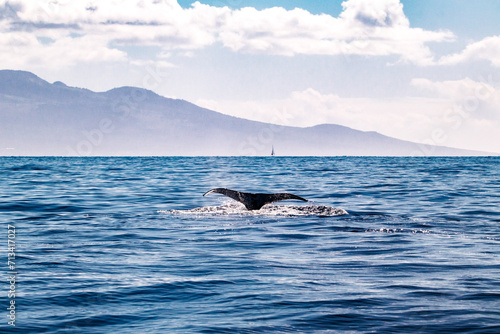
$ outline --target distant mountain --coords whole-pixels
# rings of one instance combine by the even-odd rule
[[[320,156],[337,155],[397,156],[416,155],[487,155],[487,153],[418,144],[385,136],[375,132],[365,132],[338,125],[327,124],[303,128],[276,125],[237,118],[199,107],[186,101],[162,97],[151,91],[134,87],[122,87],[100,93],[68,86],[61,82],[51,84],[28,72],[4,70],[0,72],[0,155],[75,156],[153,156],[176,155],[184,156],[201,155],[270,155],[272,145],[278,155],[316,155]]]

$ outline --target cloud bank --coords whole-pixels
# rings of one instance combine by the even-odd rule
[[[399,0],[350,0],[343,2],[343,12],[337,17],[324,14],[316,15],[302,9],[287,10],[277,7],[259,10],[250,7],[234,10],[224,7],[215,7],[195,2],[191,8],[184,9],[174,0],[119,0],[103,1],[37,0],[1,0],[0,5],[0,51],[2,63],[14,68],[24,64],[42,63],[48,66],[70,66],[79,62],[113,62],[126,61],[129,57],[122,47],[157,46],[161,52],[195,50],[218,44],[235,52],[244,53],[291,56],[299,54],[310,55],[331,55],[396,56],[402,61],[427,66],[435,61],[426,43],[454,40],[454,35],[448,31],[430,31],[411,27]]]
[[[413,79],[411,84],[427,96],[419,97],[383,98],[346,98],[333,94],[323,94],[311,88],[291,93],[287,98],[262,101],[214,101],[204,100],[196,101],[199,105],[238,117],[242,117],[258,121],[303,127],[326,123],[338,124],[366,131],[376,131],[397,138],[430,144],[500,152],[500,82],[494,82],[492,76],[480,81],[475,81],[468,78],[454,81],[433,81],[422,78]]]

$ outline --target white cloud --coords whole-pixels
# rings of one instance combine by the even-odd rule
[[[439,64],[444,65],[454,65],[465,62],[469,61],[480,60],[485,60],[490,61],[493,66],[500,67],[500,36],[491,36],[484,39],[478,42],[473,43],[469,45],[460,53],[450,55],[442,57],[439,61]]]
[[[344,98],[334,94],[323,94],[311,88],[298,92],[292,92],[288,98],[262,101],[213,101],[199,100],[197,104],[223,113],[258,121],[303,127],[326,123],[338,124],[366,131],[376,131],[386,135],[401,139],[432,144],[496,152],[500,152],[500,112],[500,87],[494,88],[489,84],[477,82],[467,79],[455,82],[434,82],[424,79],[415,79],[411,84],[432,93],[430,97],[372,98]],[[470,99],[466,96],[471,96],[479,100]]]
[[[484,122],[492,122],[496,124],[497,128],[500,128],[500,87],[499,83],[493,82],[493,76],[487,78],[483,78],[483,81],[475,81],[468,78],[460,80],[450,81],[434,82],[427,79],[412,79],[412,85],[448,101],[454,111],[458,114],[465,120]]]
[[[92,62],[99,62],[103,63],[110,62],[125,61],[127,57],[125,53],[116,49],[109,48],[107,39],[94,36],[85,36],[75,37],[65,36],[49,42],[44,43],[34,35],[28,32],[12,32],[0,34],[0,62],[4,67],[17,68],[24,68],[35,69],[39,67],[56,69],[62,67],[78,65],[78,64]]]
[[[249,7],[236,10],[205,5],[197,2],[190,9],[182,9],[175,0],[122,0],[100,1],[41,0],[37,1],[23,0],[2,0],[0,4],[0,12],[6,13],[0,21],[0,34],[15,34],[22,38],[26,34],[54,39],[54,44],[31,43],[17,50],[24,56],[14,62],[28,61],[40,52],[55,56],[60,50],[73,48],[81,52],[68,52],[68,57],[74,56],[74,60],[63,62],[68,65],[78,62],[99,61],[99,55],[105,60],[123,60],[124,54],[112,48],[120,45],[125,46],[155,45],[166,51],[186,51],[199,49],[218,43],[236,52],[282,55],[353,55],[380,56],[397,55],[400,59],[422,65],[433,63],[433,56],[425,43],[448,41],[455,37],[448,31],[429,31],[411,27],[399,0],[349,0],[343,3],[344,10],[338,18],[326,14],[314,15],[303,9],[288,10],[278,7],[261,10]],[[82,41],[96,40],[97,50],[81,49]]]
[[[344,10],[340,17],[357,25],[365,25],[377,27],[404,26],[409,26],[409,22],[403,12],[403,5],[398,1],[384,0],[380,1],[364,0],[359,0],[357,1],[347,1],[342,4]]]
[[[208,26],[210,19],[198,22],[199,14],[193,13],[193,9],[183,10],[176,1],[165,0],[161,1],[136,1],[130,0],[96,1],[43,0],[39,1],[12,0],[0,2],[0,20],[0,60],[5,68],[18,68],[34,70],[38,67],[54,69],[90,63],[123,62],[137,67],[142,60],[132,58],[119,48],[127,46],[160,46],[163,50],[176,49],[190,50],[203,47],[214,43],[215,39]],[[160,68],[168,65],[163,58],[164,51],[149,61],[155,61]]]
[[[413,86],[436,94],[441,97],[453,99],[454,101],[470,99],[475,99],[483,101],[497,102],[497,100],[500,90],[494,87],[500,83],[493,82],[493,76],[489,76],[488,78],[482,78],[482,81],[475,81],[469,78],[465,78],[461,80],[447,81],[436,82],[422,78],[415,78],[410,82]]]
[[[382,0],[378,1],[356,0],[351,0],[343,3],[344,10],[338,18],[327,15],[314,15],[302,9],[296,9],[289,11],[282,8],[272,8],[258,11],[253,8],[245,8],[232,12],[220,34],[223,44],[235,51],[255,53],[290,55],[299,54],[322,55],[355,55],[378,56],[399,55],[401,59],[421,65],[428,65],[433,63],[433,58],[431,52],[425,44],[429,42],[451,41],[455,36],[449,31],[432,32],[417,28],[411,28],[408,19],[404,14],[402,4],[397,0]]]

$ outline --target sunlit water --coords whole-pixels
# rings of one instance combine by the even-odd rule
[[[298,158],[0,158],[0,217],[3,225],[2,270],[7,276],[7,223],[16,228],[16,328],[8,325],[9,286],[6,281],[0,299],[2,318],[0,330],[24,333],[403,333],[500,333],[500,158]],[[249,192],[290,192],[306,198],[309,202],[287,201],[265,206],[261,211],[249,212],[240,204],[218,194],[202,197],[205,192],[216,187],[224,187]]]

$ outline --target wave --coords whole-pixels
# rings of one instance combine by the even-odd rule
[[[345,215],[349,213],[346,210],[322,205],[308,205],[304,206],[288,205],[266,205],[259,210],[249,211],[242,205],[238,203],[231,203],[218,206],[212,206],[202,207],[186,210],[162,210],[157,212],[162,213],[208,215],[222,216],[229,215],[260,216],[312,216],[327,217]]]

